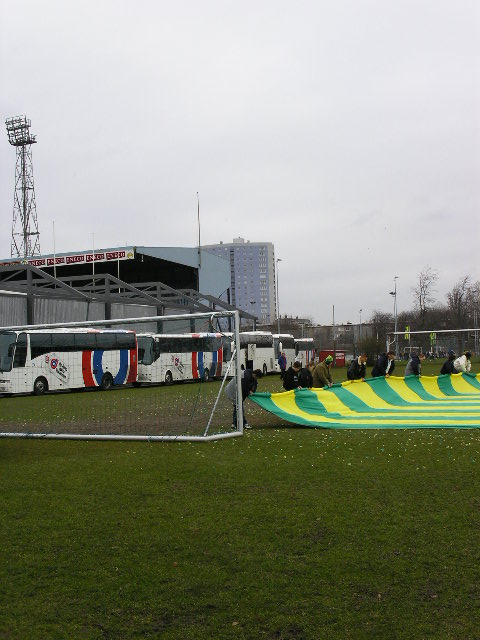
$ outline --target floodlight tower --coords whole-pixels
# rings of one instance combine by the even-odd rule
[[[30,134],[31,121],[24,116],[19,116],[6,119],[6,127],[10,144],[16,147],[16,162],[14,202],[12,232],[11,249],[11,257],[26,257],[40,254],[40,244],[37,219],[33,174],[31,145],[36,142],[35,136]]]

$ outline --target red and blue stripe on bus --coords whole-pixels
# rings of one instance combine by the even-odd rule
[[[198,352],[192,352],[192,379],[203,379],[205,370],[204,361],[204,352],[200,351]],[[209,375],[212,376],[220,377],[222,372],[223,356],[223,348],[221,348],[217,351],[212,351],[212,371],[209,371]],[[193,337],[200,337],[200,334],[194,334]]]
[[[82,370],[84,383],[86,387],[93,387],[100,386],[104,375],[103,364],[103,360],[104,350],[86,350],[82,352]],[[121,385],[127,383],[135,382],[137,378],[137,358],[136,349],[119,349],[120,359],[119,368],[116,373],[110,372],[113,378],[113,385]]]

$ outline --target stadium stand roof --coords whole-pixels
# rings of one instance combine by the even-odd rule
[[[229,266],[226,261],[196,249],[168,248],[125,247],[113,249],[95,251],[95,262],[92,251],[42,256],[26,260],[11,259],[0,262],[0,291],[12,294],[25,294],[29,301],[27,305],[27,323],[35,323],[33,297],[103,303],[105,306],[105,319],[111,319],[111,305],[117,303],[129,305],[147,305],[155,308],[159,316],[174,311],[188,313],[235,308],[213,293],[223,294],[230,283]],[[255,316],[239,309],[241,318],[248,321],[256,321]],[[205,294],[199,287],[199,283],[205,287]]]

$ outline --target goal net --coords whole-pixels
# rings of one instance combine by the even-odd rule
[[[216,312],[144,318],[0,328],[0,436],[109,439],[188,440],[224,438],[242,434],[243,425],[232,423],[233,405],[225,393],[226,384],[240,375],[237,359],[239,336],[239,312]]]
[[[407,359],[412,353],[421,352],[433,359],[447,357],[449,351],[453,351],[455,354],[460,355],[467,351],[477,355],[479,347],[480,330],[476,328],[472,329],[440,330],[433,329],[427,330],[410,331],[408,327],[402,332],[393,332],[387,336],[387,349],[393,351],[402,358]]]

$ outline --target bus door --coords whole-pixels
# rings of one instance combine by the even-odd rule
[[[246,357],[246,368],[249,369],[254,369],[254,363],[256,355],[256,344],[248,344],[247,346]]]
[[[17,388],[17,392],[27,391],[31,391],[31,386],[29,378],[29,367],[26,367],[27,351],[27,335],[23,333],[18,336],[16,343],[13,364],[13,375],[16,379],[15,386]]]

